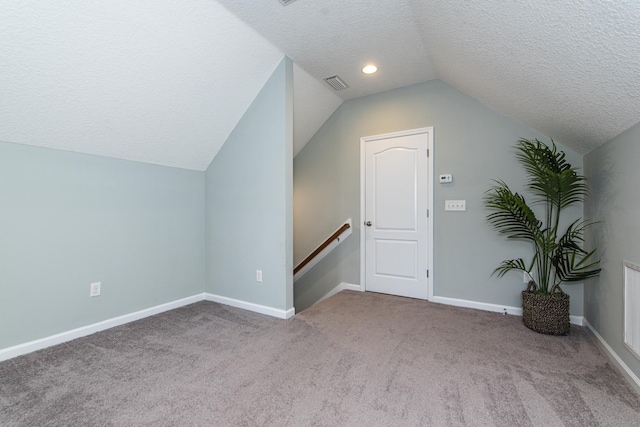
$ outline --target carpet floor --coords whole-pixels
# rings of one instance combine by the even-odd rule
[[[285,321],[210,302],[201,302],[0,363],[0,425],[5,426],[501,426],[640,426],[640,399],[610,363],[586,328],[573,326],[566,338],[539,335],[523,327],[521,318],[379,294],[344,291]]]

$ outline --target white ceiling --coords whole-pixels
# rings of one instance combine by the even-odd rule
[[[438,78],[495,109],[584,154],[640,121],[640,3],[636,0],[601,1],[597,0],[512,0],[397,0],[390,3],[376,0],[298,0],[283,8],[277,0],[111,0],[107,2],[2,0],[0,10],[0,140],[82,152],[204,171],[285,53],[294,60],[294,153],[298,152],[343,100]],[[321,80],[338,73],[351,87],[335,93]],[[365,77],[359,70],[369,61],[379,65],[379,73]]]
[[[319,80],[338,74],[351,87],[337,93],[344,99],[350,99],[433,79],[438,77],[431,63],[420,24],[422,17],[414,13],[413,1],[403,0],[386,1],[378,0],[298,0],[283,8],[277,0],[217,0],[278,47],[304,69]],[[379,71],[375,75],[367,76],[360,71],[370,61],[379,64]]]
[[[415,14],[422,17],[419,24],[439,78],[485,104],[559,141],[583,154],[604,143],[640,121],[640,1],[636,0],[532,0],[420,1],[415,3]]]
[[[284,54],[218,3],[206,0],[176,1],[172,0],[150,1],[111,0],[107,2],[67,1],[62,2],[3,0],[0,7],[0,140],[198,170],[206,168],[282,58]],[[296,86],[294,103],[305,106],[306,115],[295,112],[296,122],[294,133],[296,153],[342,102],[332,91],[296,66],[294,70]]]

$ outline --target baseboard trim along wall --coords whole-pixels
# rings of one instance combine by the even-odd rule
[[[586,326],[594,335],[603,349],[614,365],[623,375],[630,385],[640,394],[640,379],[626,364],[613,349],[586,319],[584,322]]]
[[[52,346],[60,344],[98,332],[148,317],[157,314],[204,300],[211,301],[287,320],[295,314],[295,309],[282,310],[216,295],[208,293],[202,293],[185,298],[152,307],[85,326],[36,340],[3,349],[0,349],[0,362]]]
[[[71,330],[29,342],[6,348],[0,350],[0,361],[6,360],[52,346],[63,343],[111,328],[138,320],[157,314],[204,300],[204,294],[197,294],[192,296],[138,311]]]
[[[205,300],[235,307],[282,319],[289,319],[295,315],[295,308],[284,310],[208,293],[203,293],[138,311],[36,340],[3,349],[0,349],[0,361],[6,360],[85,336],[104,330],[197,302]],[[430,301],[442,304],[508,314],[522,316],[522,311],[520,307],[505,306],[446,297],[434,296]],[[582,316],[570,316],[571,325],[588,326],[630,381],[634,383],[640,392],[640,381],[604,340]],[[316,304],[344,290],[365,291],[360,285],[342,282],[323,296]]]
[[[314,305],[340,292],[344,290],[363,291],[362,286],[358,285],[342,282],[334,288],[327,293],[317,301],[314,304]]]
[[[437,303],[455,306],[476,309],[493,312],[504,313],[518,316],[522,316],[522,308],[520,307],[506,306],[480,302],[446,297],[435,296],[429,301]],[[584,317],[580,316],[572,316],[570,318],[570,323],[575,325],[584,326]]]
[[[487,311],[519,316],[522,316],[522,308],[520,307],[506,306],[488,303],[439,296],[435,296],[430,299],[431,302],[460,307],[476,309]],[[359,285],[342,282],[326,294],[315,303],[316,304],[344,290],[364,291],[363,287]],[[570,323],[579,326],[585,326],[585,317],[570,315]]]
[[[291,308],[287,310],[278,309],[271,307],[252,303],[209,293],[205,293],[204,300],[215,302],[222,304],[255,312],[283,319],[288,319],[295,315],[295,309]]]

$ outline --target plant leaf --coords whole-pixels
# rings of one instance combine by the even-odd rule
[[[488,220],[498,232],[505,235],[511,239],[522,239],[536,241],[542,237],[540,228],[542,224],[536,217],[534,213],[527,204],[523,196],[513,192],[503,181],[496,181],[496,185],[487,192],[484,200],[485,206],[493,212],[486,216]]]
[[[571,248],[559,246],[552,258],[552,262],[556,271],[556,283],[567,282],[580,282],[592,277],[597,276],[602,269],[596,268],[600,260],[591,260],[595,253],[595,249],[589,252],[583,250],[577,251]]]
[[[524,261],[521,257],[517,259],[501,261],[503,262],[494,270],[493,274],[497,273],[498,277],[502,277],[508,272],[514,270],[526,271],[527,272],[529,271],[526,266]]]
[[[528,187],[538,198],[534,202],[549,202],[559,209],[563,208],[575,203],[581,202],[588,193],[588,188],[585,177],[577,173],[577,168],[572,167],[565,158],[565,153],[558,150],[554,142],[550,147],[536,139],[532,140],[520,139],[516,147],[516,157],[530,176]]]

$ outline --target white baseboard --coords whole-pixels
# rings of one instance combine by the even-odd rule
[[[362,287],[359,285],[351,284],[343,282],[342,282],[319,299],[314,305],[340,292],[344,290],[363,291]]]
[[[288,319],[295,315],[295,309],[291,308],[287,310],[278,309],[271,307],[257,304],[235,299],[209,293],[204,293],[204,300],[211,301],[230,306],[247,310],[283,319]]]
[[[506,306],[480,302],[460,299],[438,296],[434,296],[430,301],[432,302],[455,306],[476,309],[493,312],[506,313],[511,315],[522,316],[522,308],[520,307]],[[570,315],[570,323],[579,326],[584,326],[584,317]]]
[[[66,342],[98,332],[167,311],[194,303],[204,299],[204,294],[199,294],[189,297],[156,306],[96,323],[71,330],[33,341],[2,349],[0,349],[0,361],[6,360],[35,351]]]
[[[619,356],[613,349],[585,318],[585,324],[590,331],[592,332],[599,342],[599,343],[605,351],[614,365],[618,369],[633,388],[640,394],[640,379]]]
[[[295,313],[295,309],[283,310],[228,298],[208,293],[203,293],[145,309],[132,313],[124,315],[43,338],[3,349],[0,349],[0,361],[2,361],[86,336],[98,332],[148,317],[157,314],[204,300],[216,302],[284,319],[292,317]]]

